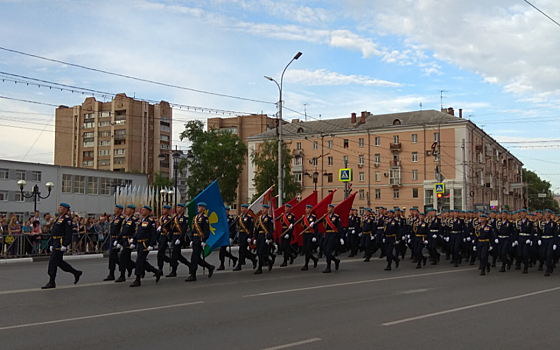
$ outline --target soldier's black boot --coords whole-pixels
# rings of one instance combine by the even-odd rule
[[[219,271],[225,270],[225,267],[223,263],[221,264],[220,265],[217,269]]]
[[[290,258],[290,265],[293,264],[295,258],[294,255],[291,255]]]
[[[547,269],[544,275],[545,277],[549,277],[550,275],[550,269],[547,268]]]
[[[540,265],[539,263],[538,271],[543,271],[543,265],[544,265],[542,262]]]
[[[136,287],[141,286],[141,280],[140,276],[137,276],[135,280],[129,287]]]
[[[398,268],[399,267],[400,259],[397,258],[395,261],[395,267]]]
[[[242,269],[241,264],[239,264],[232,270],[235,271],[241,271]]]
[[[416,269],[421,269],[421,263],[419,260],[416,266]]]
[[[115,280],[114,271],[115,270],[110,270],[110,272],[108,276],[104,279],[102,280],[105,281],[111,281]]]
[[[211,278],[213,275],[215,268],[215,266],[210,266],[209,269],[208,278]]]
[[[386,268],[383,270],[387,271],[391,271],[391,264],[388,264]]]
[[[184,281],[187,282],[191,282],[196,281],[196,275],[191,275]]]
[[[55,277],[54,276],[50,276],[50,278],[49,282],[45,285],[40,288],[42,289],[51,289],[56,288],[55,279]]]
[[[287,265],[287,260],[285,257],[284,260],[282,264],[281,263],[280,267],[286,267]]]
[[[427,261],[427,257],[423,257],[422,263],[424,267],[425,266],[426,266]]]
[[[305,264],[301,269],[301,271],[307,271],[308,269],[308,264]]]
[[[176,269],[172,269],[172,270],[169,274],[165,276],[166,278],[173,277],[177,277]]]
[[[505,272],[506,270],[505,271],[505,267],[503,264],[499,271],[500,272]]]
[[[124,271],[123,271],[118,279],[115,280],[116,283],[125,282],[126,280],[124,275]]]
[[[234,257],[232,258],[233,262],[233,268],[235,268],[238,262],[238,258]]]
[[[330,265],[327,265],[326,269],[322,272],[324,273],[331,273],[331,269]]]
[[[338,272],[340,265],[340,259],[334,259],[335,266],[335,270],[337,270]]]
[[[73,272],[74,276],[74,284],[77,284],[79,282],[80,278],[83,273],[82,271],[78,271],[76,270]]]
[[[316,258],[312,257],[313,262],[313,264],[314,262],[313,267],[316,268],[318,264],[318,258]]]
[[[259,266],[258,267],[254,273],[256,275],[262,274],[262,268],[263,267]]]

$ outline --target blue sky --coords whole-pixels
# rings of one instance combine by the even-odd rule
[[[303,112],[305,103],[310,117],[334,118],[349,116],[351,112],[385,113],[415,110],[440,108],[440,90],[446,90],[443,105],[464,109],[464,114],[505,146],[531,169],[553,184],[553,189],[560,193],[560,161],[558,157],[559,140],[560,82],[560,28],[521,0],[471,1],[445,0],[351,0],[339,1],[253,0],[159,1],[155,0],[89,1],[50,1],[0,0],[0,46],[64,61],[170,84],[212,92],[271,102],[278,100],[277,86],[262,77],[267,75],[278,79],[284,66],[300,50],[304,55],[291,65],[284,79],[284,101],[288,108]],[[232,111],[275,114],[275,104],[227,98],[131,80],[28,57],[0,50],[0,75],[7,73],[108,92],[121,92],[140,98]],[[53,107],[0,99],[1,158],[53,163]],[[85,95],[6,81],[0,83],[0,96],[69,106],[82,103]],[[217,113],[184,111],[174,110],[175,139],[186,120],[204,119]],[[533,4],[560,21],[560,2],[553,0],[533,0]],[[301,118],[297,113],[285,111],[284,118]]]

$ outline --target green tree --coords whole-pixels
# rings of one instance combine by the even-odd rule
[[[156,172],[153,177],[152,186],[159,189],[166,187],[170,188],[174,187],[174,179],[172,178],[167,178],[161,175],[161,173],[157,172]]]
[[[192,143],[191,150],[193,157],[188,159],[184,159],[180,162],[179,167],[181,169],[188,167],[189,171],[189,176],[187,179],[188,195],[191,200],[215,180],[217,179],[219,184],[222,197],[225,203],[232,203],[237,197],[237,188],[247,153],[247,147],[239,136],[232,134],[230,131],[222,130],[218,133],[215,129],[204,131],[204,124],[200,121],[191,121],[185,124],[185,129],[180,135],[181,140],[186,139]]]
[[[538,210],[550,209],[558,212],[559,207],[557,202],[554,199],[550,190],[551,186],[550,182],[543,180],[534,172],[529,170],[523,169],[523,178],[527,185],[527,190],[529,201],[529,211]],[[547,197],[539,198],[538,196],[539,193],[545,193]]]
[[[278,172],[278,142],[273,139],[266,140],[258,145],[251,153],[251,162],[255,165],[256,171],[253,181],[256,189],[256,193],[252,200],[256,199],[266,191],[271,186],[277,184]],[[301,185],[291,174],[291,165],[293,157],[292,152],[284,142],[282,148],[282,153],[284,173],[284,187],[285,199],[283,202],[290,200],[296,196],[298,192],[301,192]],[[274,188],[274,195],[277,195],[278,190],[276,185]]]

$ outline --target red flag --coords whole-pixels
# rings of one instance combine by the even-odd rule
[[[297,197],[294,198],[283,205],[281,207],[277,208],[274,209],[274,217],[276,218],[281,216],[284,212],[284,210],[285,204],[289,204],[293,206],[295,206],[297,203]],[[273,202],[275,202],[274,200]]]
[[[280,207],[274,209],[274,218],[275,222],[274,229],[274,233],[273,237],[276,242],[280,236],[281,232],[282,232],[281,227],[282,226],[278,219],[281,218],[285,210],[285,205],[288,204],[292,205],[292,207],[297,204],[297,196]]]
[[[321,219],[326,213],[327,215],[328,205],[331,204],[333,198],[336,191],[337,190],[334,190],[326,197],[323,200],[313,207],[312,212],[316,215],[317,219]],[[324,221],[323,221],[318,225],[320,225],[318,229],[319,232],[324,232]]]
[[[315,206],[317,203],[317,193],[315,190],[314,192],[298,203],[293,207],[291,211],[295,217],[296,221],[304,215],[306,206],[309,205]],[[297,243],[300,247],[303,243],[303,236],[298,234],[302,231],[300,224],[294,226],[292,241],[291,242],[292,244]]]
[[[358,192],[356,192],[335,207],[334,211],[340,218],[342,227],[346,227],[348,226],[349,214],[351,207],[352,209],[353,202],[355,197]]]

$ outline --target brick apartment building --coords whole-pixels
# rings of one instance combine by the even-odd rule
[[[429,110],[380,115],[373,115],[367,112],[343,118],[304,122],[295,120],[283,127],[283,139],[289,143],[294,155],[292,173],[303,186],[301,196],[305,197],[314,190],[313,173],[317,178],[317,188],[320,200],[336,188],[335,202],[343,201],[344,194],[344,183],[338,181],[338,173],[346,160],[349,168],[353,169],[352,191],[358,192],[354,204],[356,208],[400,207],[425,209],[434,206],[434,188],[439,168],[445,184],[444,209],[473,209],[475,203],[488,203],[492,200],[498,200],[501,207],[518,208],[523,206],[522,189],[510,186],[521,182],[522,163],[485,132],[470,121],[462,118],[462,109],[456,117],[453,108],[443,111]],[[277,137],[273,129],[258,135],[246,137],[249,147],[249,154],[262,141]],[[253,179],[256,169],[249,162],[247,184],[249,199],[255,192]]]
[[[117,94],[111,102],[101,102],[92,97],[86,99],[82,105],[71,107],[61,106],[56,109],[55,119],[55,165],[114,171],[136,172],[148,174],[148,182],[153,181],[153,174],[159,172],[165,177],[169,178],[171,173],[172,127],[172,109],[168,102],[162,101],[157,104],[153,104],[128,97],[124,94]],[[160,161],[157,156],[161,153],[167,155],[167,159]]]

